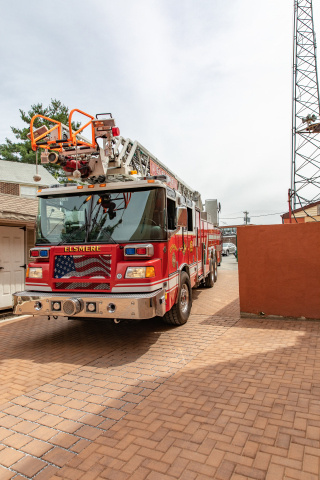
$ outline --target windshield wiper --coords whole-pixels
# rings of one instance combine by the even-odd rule
[[[75,234],[92,225],[98,225],[99,227],[99,223],[94,219],[93,218],[91,224],[85,224],[80,227],[74,231],[69,235],[58,243],[57,245],[61,245],[64,244],[70,240]],[[101,233],[102,232],[107,235],[107,240],[110,240],[111,242],[116,244],[117,243],[112,237],[109,233],[108,231],[101,229]],[[89,235],[91,232],[92,231],[89,231]]]
[[[60,241],[57,245],[60,245],[65,243],[69,240],[77,233],[81,231],[87,227],[87,224],[82,225],[82,226],[75,230],[65,238]]]
[[[112,243],[117,244],[117,243],[113,238],[108,231],[102,228],[100,226],[98,222],[93,218],[90,226],[92,225],[100,227],[100,231],[101,232],[107,235],[107,240],[110,240],[111,242]],[[91,232],[92,234],[92,228],[89,232],[89,236]]]

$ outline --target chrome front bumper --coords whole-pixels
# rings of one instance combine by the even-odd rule
[[[13,295],[13,304],[14,314],[23,315],[27,314],[41,316],[51,316],[80,317],[129,319],[134,320],[147,319],[156,316],[163,316],[166,310],[165,301],[165,290],[161,289],[154,292],[141,294],[110,294],[76,293],[44,292],[28,291],[18,292]],[[75,302],[81,305],[81,310],[77,313],[70,313],[70,301]],[[57,302],[61,302],[61,310],[53,310],[53,304]],[[95,304],[97,309],[93,312],[88,310],[88,304]],[[39,304],[42,306],[39,310]],[[116,308],[110,308],[110,305]]]

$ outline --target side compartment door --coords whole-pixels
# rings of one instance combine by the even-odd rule
[[[196,210],[196,258],[197,264],[198,276],[202,275],[203,273],[202,251],[202,234],[201,227],[200,212]]]
[[[203,271],[204,277],[208,271],[209,260],[208,255],[208,223],[205,221],[201,221],[202,227],[202,233],[201,237],[202,243],[202,253]]]

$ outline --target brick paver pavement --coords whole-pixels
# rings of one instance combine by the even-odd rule
[[[320,321],[270,321],[239,318],[237,270],[224,268],[219,273],[219,280],[213,289],[201,289],[194,292],[193,314],[185,326],[173,328],[164,325],[158,320],[116,325],[101,323],[88,324],[63,320],[51,321],[30,318],[0,325],[0,364],[2,404],[0,408],[0,479],[114,479],[153,480],[186,479],[318,479],[320,451],[320,354],[318,350]]]

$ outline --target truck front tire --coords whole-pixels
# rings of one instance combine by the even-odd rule
[[[180,282],[180,287],[178,295],[178,302],[164,315],[163,320],[166,323],[172,325],[182,325],[186,323],[189,317],[191,309],[192,303],[192,292],[190,280],[188,275],[186,272],[182,272]]]

